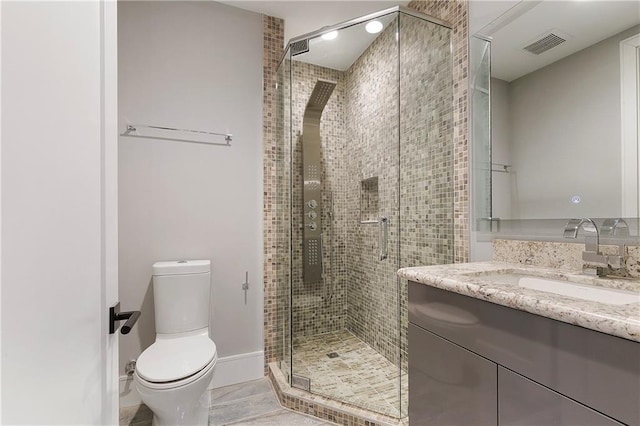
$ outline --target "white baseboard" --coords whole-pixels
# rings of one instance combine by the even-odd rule
[[[211,383],[209,389],[217,388],[230,385],[258,379],[264,377],[264,351],[256,351],[256,352],[241,354],[218,358],[214,371],[213,378]],[[133,382],[133,378],[126,376],[120,376],[119,385],[120,408],[141,405],[141,400]]]
[[[259,379],[264,377],[264,351],[258,351],[247,353],[220,358],[217,361],[210,389],[217,388],[238,383]]]

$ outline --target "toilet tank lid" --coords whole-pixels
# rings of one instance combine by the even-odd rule
[[[153,264],[153,275],[156,276],[168,275],[191,274],[206,273],[210,272],[210,260],[180,260],[178,261],[169,261],[157,262]]]

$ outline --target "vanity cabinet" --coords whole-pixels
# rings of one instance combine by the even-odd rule
[[[411,425],[491,425],[497,423],[497,414],[496,410],[497,398],[496,364],[412,324],[409,324],[409,375],[410,419]]]
[[[516,424],[521,425],[602,425],[617,424],[640,425],[640,343],[591,330],[418,283],[409,282],[409,416],[412,425]],[[475,413],[474,421],[466,420]]]
[[[502,367],[498,366],[498,424],[502,426],[578,425],[620,425],[620,423],[566,397],[556,392]]]

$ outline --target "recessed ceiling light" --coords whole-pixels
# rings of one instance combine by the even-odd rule
[[[368,33],[375,34],[380,32],[383,28],[383,24],[379,21],[373,20],[375,21],[371,21],[366,24],[365,28]]]
[[[332,31],[322,35],[322,38],[325,40],[332,40],[338,37],[338,31]]]

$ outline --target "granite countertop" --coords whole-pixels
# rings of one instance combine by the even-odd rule
[[[399,276],[408,280],[520,310],[627,339],[640,342],[640,302],[622,305],[614,305],[591,301],[520,287],[516,284],[496,279],[496,274],[514,273],[618,289],[640,292],[640,280],[616,279],[591,277],[578,272],[571,272],[554,269],[499,262],[476,262],[470,263],[403,268],[398,271]]]

